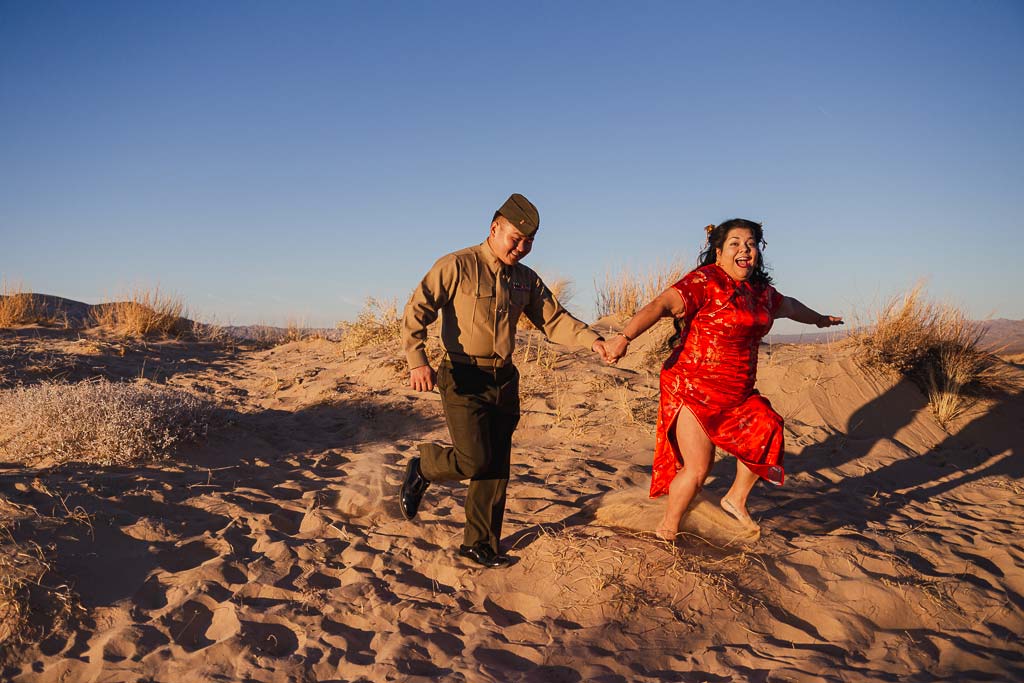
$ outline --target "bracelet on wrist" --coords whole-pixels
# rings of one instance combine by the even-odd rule
[[[627,335],[623,332],[617,332],[618,336],[622,336],[624,338],[629,342],[633,341],[634,338],[631,337]]]

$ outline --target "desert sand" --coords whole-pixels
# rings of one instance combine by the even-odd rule
[[[647,499],[658,378],[640,347],[614,368],[521,332],[518,361],[523,377],[523,419],[516,435],[504,543],[516,563],[505,569],[479,569],[456,556],[462,533],[464,486],[432,485],[414,522],[402,520],[395,501],[406,461],[419,441],[448,439],[438,395],[411,392],[396,344],[353,350],[319,339],[259,350],[177,341],[144,344],[30,328],[0,332],[0,375],[7,386],[57,377],[71,381],[97,376],[167,384],[212,398],[223,408],[224,423],[202,444],[182,450],[169,460],[133,467],[0,465],[0,514],[77,515],[75,523],[40,528],[35,541],[52,551],[55,575],[68,583],[82,609],[70,628],[7,654],[3,681],[558,681],[1007,681],[1024,679],[1024,553],[1020,541],[1024,510],[1024,403],[1019,395],[980,403],[945,431],[932,417],[919,390],[907,381],[861,369],[848,343],[763,348],[758,387],[786,419],[787,483],[781,488],[759,483],[750,501],[760,531],[742,528],[716,505],[731,481],[735,460],[723,454],[673,546],[647,534],[662,502]]]

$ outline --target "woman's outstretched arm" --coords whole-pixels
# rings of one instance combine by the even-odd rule
[[[787,318],[802,323],[815,325],[820,328],[843,324],[842,318],[818,313],[792,297],[783,297],[782,303],[774,315],[775,318]]]
[[[629,343],[652,326],[660,319],[664,317],[679,317],[685,313],[685,306],[682,298],[678,292],[670,287],[634,314],[623,328],[621,332],[610,339],[606,344],[606,349],[611,362],[615,362],[625,354]]]

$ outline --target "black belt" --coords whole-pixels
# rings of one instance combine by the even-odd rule
[[[447,359],[454,363],[466,364],[489,369],[497,369],[512,365],[511,359],[504,359],[497,357],[480,357],[448,352]]]

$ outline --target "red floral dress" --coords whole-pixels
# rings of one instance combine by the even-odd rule
[[[682,462],[675,436],[675,423],[682,405],[690,410],[715,445],[736,457],[759,476],[775,484],[783,484],[783,420],[754,388],[760,339],[771,329],[774,316],[784,298],[774,287],[735,281],[717,264],[696,268],[672,286],[681,296],[685,305],[684,342],[675,348],[664,364],[660,378],[660,400],[650,496],[655,497],[668,493],[669,486]]]

